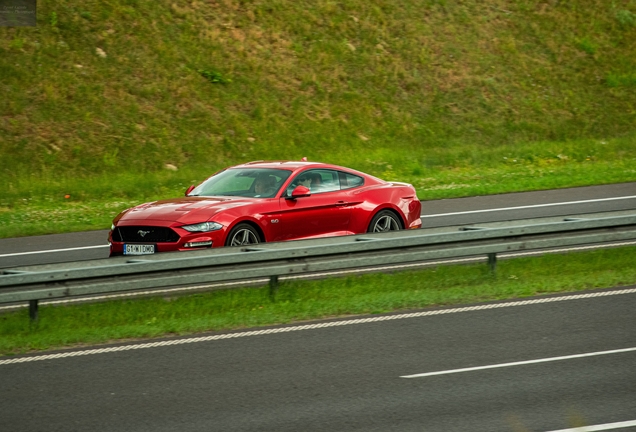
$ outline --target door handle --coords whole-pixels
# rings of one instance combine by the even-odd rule
[[[349,204],[348,202],[341,200],[340,200],[336,202],[336,205],[339,206],[344,206]]]

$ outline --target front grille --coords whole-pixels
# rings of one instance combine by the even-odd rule
[[[179,241],[179,235],[170,228],[162,227],[134,226],[124,226],[120,227],[116,227],[113,233],[113,240],[119,242],[127,242],[150,243],[162,242],[173,243]]]

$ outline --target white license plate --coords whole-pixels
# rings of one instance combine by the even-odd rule
[[[154,244],[124,244],[124,255],[138,255],[155,254],[156,249]]]

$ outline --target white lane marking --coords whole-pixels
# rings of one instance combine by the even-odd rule
[[[92,249],[109,247],[108,243],[106,245],[99,245],[79,247],[60,249],[46,250],[34,251],[14,253],[4,254],[0,254],[0,258],[5,257],[10,257],[26,255],[38,254],[47,253],[62,252]]]
[[[601,199],[585,200],[540,204],[511,207],[488,209],[446,213],[442,213],[430,215],[422,215],[421,218],[428,218],[445,216],[469,214],[502,211],[525,209],[547,207],[553,206],[568,205],[589,203],[611,201],[628,199],[632,199],[636,198],[636,195],[630,196],[604,198]]]
[[[230,282],[225,282],[210,284],[133,292],[116,294],[56,300],[42,300],[39,305],[71,304],[75,303],[92,302],[99,300],[114,300],[120,298],[134,298],[148,295],[171,294],[193,291],[210,289],[219,287],[242,286],[250,286],[268,283],[269,278],[259,278],[246,281]],[[407,270],[447,264],[455,264],[487,261],[488,257],[479,256],[475,257],[419,262],[408,264],[390,265],[373,268],[373,271],[398,270]],[[613,247],[636,245],[636,241],[625,242],[554,249],[547,251],[532,251],[516,253],[504,253],[497,255],[501,259],[566,252],[590,250]],[[349,274],[357,274],[369,272],[368,268],[356,269],[315,273],[307,275],[281,276],[279,280],[300,280],[331,276],[343,276]],[[0,311],[4,311],[28,308],[29,304],[17,304],[19,305],[0,306]]]
[[[550,362],[566,360],[605,355],[629,352],[636,351],[636,347],[632,347],[630,348],[620,349],[587,353],[555,357],[522,361],[489,365],[465,368],[416,374],[401,376],[401,378],[418,378],[441,375],[445,375],[459,373],[492,369],[533,364]]]
[[[547,432],[590,432],[610,430],[636,426],[636,419],[631,421],[627,421],[595,425],[578,427],[572,428],[549,431]]]
[[[212,341],[301,331],[389,321],[476,311],[514,307],[603,297],[636,293],[636,287],[626,289],[553,297],[485,304],[447,309],[432,310],[410,313],[386,315],[381,316],[334,321],[303,325],[290,326],[247,331],[241,331],[197,337],[184,338],[137,344],[133,344],[77,351],[67,351],[51,354],[34,355],[0,360],[0,366],[10,364],[81,356],[171,346]]]

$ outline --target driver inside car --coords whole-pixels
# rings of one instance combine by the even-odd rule
[[[308,188],[309,189],[311,189],[311,185],[312,179],[308,176],[304,176],[299,179],[298,184]]]
[[[319,173],[314,172],[307,175],[310,181],[308,186],[312,192],[316,192],[319,189],[322,182],[322,179]]]

